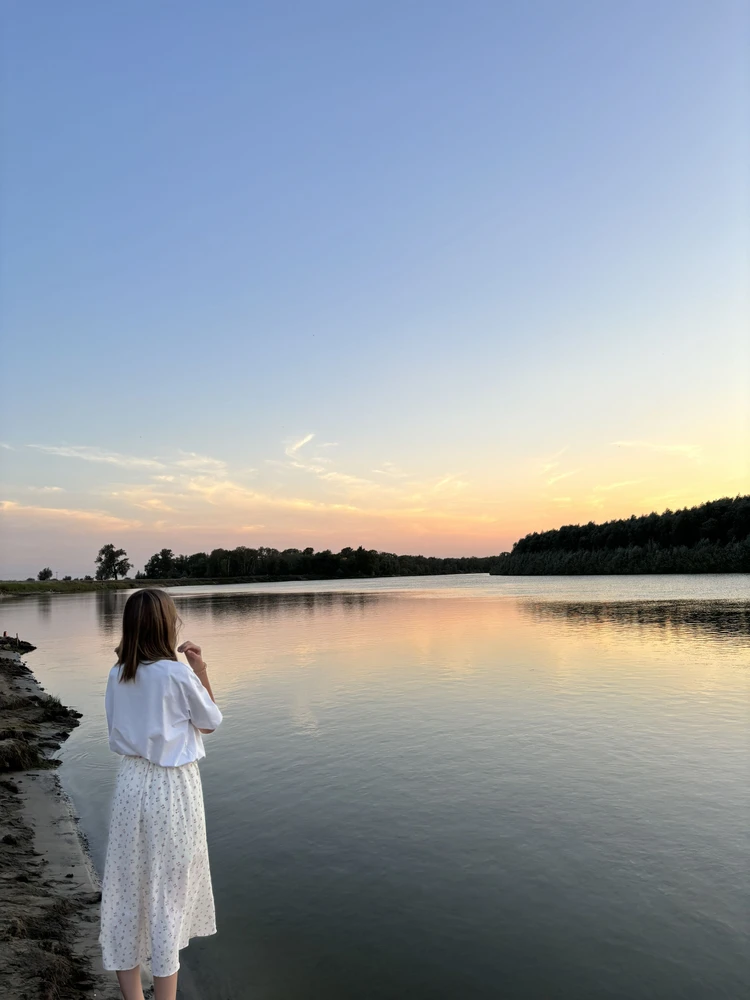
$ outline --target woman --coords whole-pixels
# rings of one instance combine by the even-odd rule
[[[176,648],[179,619],[173,600],[163,591],[145,588],[132,594],[124,607],[122,639],[117,649],[118,663],[110,670],[105,699],[110,748],[123,757],[116,781],[102,892],[100,941],[105,969],[116,970],[124,1000],[143,1000],[139,966],[150,958],[154,980],[155,1000],[175,1000],[180,949],[186,947],[191,937],[216,933],[214,905],[207,851],[201,781],[197,761],[205,755],[201,734],[213,732],[223,719],[215,702],[200,647],[189,641]],[[177,660],[177,652],[185,653],[189,667]]]

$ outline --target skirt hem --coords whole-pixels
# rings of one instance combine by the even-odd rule
[[[133,968],[145,965],[151,966],[150,958],[141,959],[135,966],[129,966],[122,968],[107,964],[103,961],[103,968],[109,972],[128,971]],[[214,930],[205,932],[197,932],[191,935],[187,943],[179,949],[181,951],[188,947],[189,943],[196,938],[203,938],[212,936],[216,934],[218,930]],[[159,974],[154,973],[152,968],[152,974],[160,978],[166,978],[174,974],[179,971],[181,965],[178,960],[177,967],[171,972]]]

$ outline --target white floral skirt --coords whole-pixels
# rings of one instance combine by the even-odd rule
[[[150,961],[153,976],[168,976],[179,970],[179,950],[187,946],[191,937],[216,934],[215,914],[208,856],[201,780],[197,761],[178,767],[162,767],[139,757],[123,757],[116,781],[102,890],[100,942],[105,970],[125,970]]]

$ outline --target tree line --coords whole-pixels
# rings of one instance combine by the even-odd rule
[[[511,552],[500,554],[489,573],[500,575],[564,575],[666,573],[705,573],[750,572],[750,496],[738,496],[709,502],[690,508],[611,521],[600,524],[568,525],[550,531],[530,533],[513,545]]]
[[[488,573],[496,557],[428,557],[420,555],[400,555],[371,549],[346,547],[339,551],[289,548],[282,551],[268,547],[253,548],[239,546],[233,549],[216,548],[209,553],[203,552],[186,555],[175,554],[171,549],[164,548],[150,557],[143,570],[136,572],[135,579],[141,581],[194,580],[198,581],[311,579],[341,579],[350,578]],[[97,581],[124,579],[132,568],[126,552],[110,543],[101,548],[95,560]],[[52,580],[53,572],[48,566],[39,572],[37,579],[42,582]],[[66,576],[62,579],[69,582],[72,577]],[[85,576],[84,581],[92,580],[91,576]]]
[[[513,544],[512,551],[485,557],[431,557],[420,555],[402,555],[370,549],[346,547],[339,551],[290,548],[280,551],[274,548],[241,546],[183,555],[164,548],[150,557],[136,581],[329,579],[481,573],[500,575],[569,575],[667,573],[750,573],[750,495],[712,501],[690,508],[583,525],[567,525],[557,529],[528,534]],[[103,581],[126,577],[132,567],[125,551],[109,544],[102,547],[96,559],[96,580]],[[48,566],[37,574],[40,581],[50,580],[53,574]]]
[[[267,547],[252,548],[240,546],[233,549],[216,548],[209,553],[201,552],[190,555],[175,555],[171,549],[163,549],[148,560],[142,573],[136,573],[136,579],[224,579],[249,578],[278,579],[286,578],[325,579],[428,575],[488,572],[496,557],[428,557],[420,555],[400,555],[371,549],[346,547],[339,551],[289,548],[281,551]]]

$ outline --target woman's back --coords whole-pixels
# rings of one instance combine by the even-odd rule
[[[163,659],[150,663],[140,663],[134,680],[120,681],[121,667],[116,664],[110,671],[105,699],[110,748],[123,756],[139,756],[161,766],[174,767],[200,759],[206,755],[200,730],[213,730],[221,723],[222,715],[191,668],[178,661]]]

